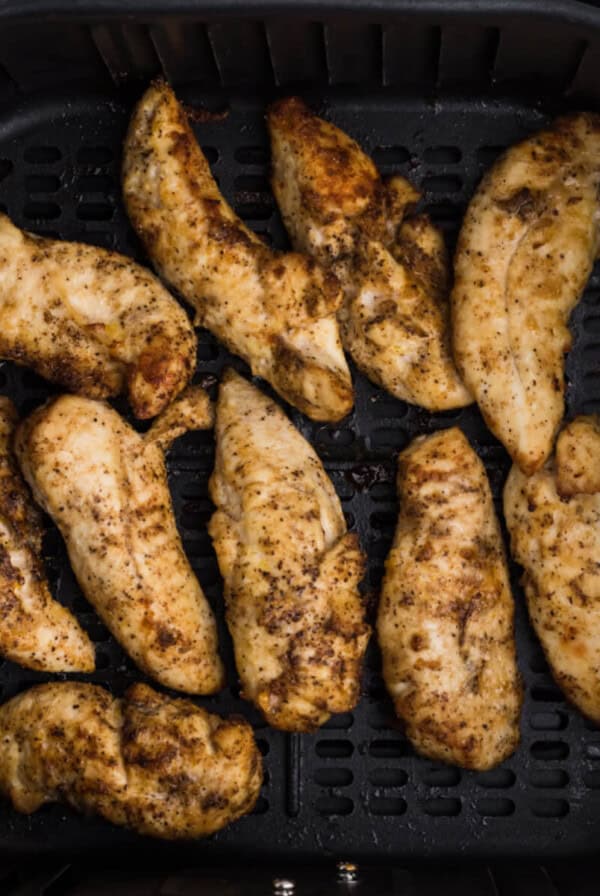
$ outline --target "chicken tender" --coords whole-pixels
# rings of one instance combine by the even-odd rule
[[[277,405],[232,370],[226,373],[220,386],[216,420],[217,450],[215,468],[210,481],[210,494],[217,508],[209,526],[224,581],[227,621],[233,640],[237,666],[245,698],[255,703],[271,726],[288,731],[314,731],[334,713],[350,711],[358,701],[361,666],[370,632],[358,587],[365,566],[356,535],[348,533],[338,497],[315,452]]]
[[[541,468],[549,456],[564,413],[564,355],[572,343],[567,321],[588,280],[599,247],[600,219],[597,194],[600,188],[600,116],[582,113],[558,119],[554,125],[510,149],[484,177],[467,210],[459,238],[455,262],[455,280],[452,296],[454,354],[461,374],[476,399],[489,428],[505,446],[515,463],[528,475]]]
[[[310,255],[338,276],[344,288],[344,302],[338,313],[343,343],[362,372],[399,399],[436,411],[469,405],[473,400],[458,376],[450,351],[448,262],[443,237],[427,216],[412,213],[420,195],[405,178],[396,177],[384,185],[372,161],[350,137],[336,127],[314,115],[298,97],[277,101],[268,111],[273,161],[273,190],[295,248]]]
[[[513,603],[501,535],[484,466],[460,430],[454,428],[416,439],[399,456],[398,481],[400,512],[392,550],[388,556],[377,622],[385,683],[416,750],[429,757],[471,769],[486,770],[510,756],[518,745],[522,689],[516,663]]]
[[[93,645],[70,611],[51,597],[42,561],[42,542],[43,532],[40,515],[32,500],[30,492],[20,473],[13,452],[13,439],[17,422],[17,410],[8,398],[0,395],[0,653],[10,660],[26,667],[47,672],[90,672],[94,670],[95,662]]]
[[[113,409],[101,402],[74,396],[63,396],[38,409],[20,425],[15,446],[25,476],[38,502],[52,517],[64,537],[71,564],[83,592],[118,641],[143,671],[165,686],[191,693],[206,694],[217,690],[223,685],[223,670],[217,651],[217,635],[213,615],[183,550],[173,513],[163,452],[176,432],[176,406],[169,408],[144,437],[136,432]],[[192,388],[179,399],[188,423],[203,429],[213,424],[208,396],[200,388]],[[196,404],[195,421],[190,420],[190,401]]]
[[[39,374],[73,392],[93,398],[107,398],[126,390],[135,416],[148,419],[159,413],[189,382],[196,365],[196,341],[194,331],[183,309],[151,273],[125,256],[93,246],[38,237],[16,228],[5,215],[0,215],[0,357],[31,367]]]
[[[196,310],[196,323],[210,329],[229,350],[241,356],[251,366],[252,372],[268,381],[282,397],[315,420],[338,421],[350,411],[354,400],[351,379],[341,344],[335,313],[343,297],[336,278],[302,255],[272,251],[235,214],[223,198],[188,121],[172,90],[163,81],[150,86],[134,111],[124,149],[123,180],[124,199],[131,220],[158,271]]]
[[[556,449],[556,468],[557,490],[561,497],[570,497],[579,493],[593,494],[600,491],[600,418],[596,415],[579,416],[563,428],[557,440]]]
[[[514,559],[524,567],[523,583],[530,617],[556,681],[569,699],[587,716],[600,724],[600,493],[578,493],[568,497],[561,496],[558,490],[558,473],[555,459],[551,458],[543,468],[527,478],[517,465],[513,465],[504,490],[504,509]]]
[[[145,835],[169,839],[203,837],[220,829],[252,810],[262,783],[262,762],[249,725],[240,719],[227,721],[194,705],[190,700],[169,698],[142,684],[134,684],[121,699],[116,699],[100,686],[71,682],[37,685],[0,706],[0,789],[20,812],[32,813],[46,803],[61,801],[80,811],[97,813],[114,824],[127,826]]]

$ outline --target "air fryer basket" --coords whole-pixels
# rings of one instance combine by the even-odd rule
[[[32,0],[0,9],[0,203],[18,225],[42,233],[109,246],[144,261],[120,200],[119,169],[122,138],[134,100],[152,76],[163,71],[187,103],[227,111],[227,116],[194,127],[225,195],[248,224],[277,247],[288,244],[269,187],[269,152],[263,110],[273,97],[300,92],[318,111],[357,138],[385,174],[400,172],[424,190],[424,206],[443,227],[452,248],[463,212],[481,174],[501,150],[564,109],[600,107],[600,11],[581,3],[407,2],[326,4],[224,2],[218,9],[202,2],[83,2],[63,8]],[[230,641],[223,624],[221,583],[206,527],[211,511],[206,485],[213,463],[212,433],[199,432],[179,439],[168,458],[173,500],[185,547],[220,621],[220,637],[228,668],[228,686],[219,696],[198,701],[215,712],[244,714],[254,725],[265,763],[265,786],[254,813],[220,834],[185,847],[185,855],[221,859],[245,855],[277,862],[334,856],[377,863],[431,857],[550,857],[592,854],[600,843],[600,732],[564,701],[553,682],[526,617],[518,570],[513,567],[519,663],[527,687],[518,752],[496,770],[479,775],[417,757],[396,721],[382,684],[376,645],[370,647],[361,702],[354,712],[335,717],[315,735],[285,734],[269,729],[238,693]],[[509,466],[505,451],[486,429],[476,408],[432,415],[396,400],[356,374],[356,408],[340,426],[317,425],[290,408],[291,418],[318,450],[342,499],[350,528],[358,532],[370,560],[366,588],[376,596],[397,513],[394,483],[396,454],[417,434],[459,424],[485,461],[499,510],[501,489]],[[49,806],[30,817],[19,815],[0,802],[0,855],[114,854],[119,850],[148,850],[148,841],[96,818],[83,820],[63,806]],[[49,522],[45,550],[52,585],[61,600],[72,607],[97,644],[98,670],[85,679],[103,683],[117,693],[141,677],[80,594],[57,532]],[[567,413],[600,411],[600,270],[596,270],[573,317],[574,345],[568,359]],[[0,367],[0,387],[26,413],[55,391],[31,372],[5,362]],[[200,332],[197,380],[213,388],[226,364],[247,370],[206,332]],[[47,677],[4,661],[0,669],[2,700]],[[153,855],[171,855],[171,844],[152,844]]]

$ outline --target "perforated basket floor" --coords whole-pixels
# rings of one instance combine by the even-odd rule
[[[521,745],[516,754],[496,770],[479,775],[417,758],[396,721],[381,683],[377,648],[370,646],[361,702],[354,713],[335,717],[316,735],[288,735],[268,729],[249,705],[239,699],[230,642],[222,621],[222,595],[216,562],[206,530],[211,508],[206,489],[214,455],[211,433],[193,433],[177,442],[168,459],[174,502],[187,553],[220,620],[220,640],[228,667],[228,686],[219,696],[198,701],[212,711],[243,714],[253,723],[265,761],[265,785],[255,812],[229,829],[188,849],[197,855],[314,859],[330,854],[378,862],[412,857],[497,855],[550,856],[591,851],[600,843],[600,733],[564,702],[552,679],[527,621],[517,571],[513,568],[519,662],[526,686]],[[119,149],[130,109],[109,99],[56,97],[21,105],[0,121],[0,203],[18,224],[40,233],[85,240],[143,258],[119,199]],[[462,211],[481,174],[501,149],[539,126],[545,118],[540,109],[503,102],[382,100],[333,96],[308,97],[321,112],[358,138],[386,174],[397,171],[410,177],[425,190],[425,204],[453,243]],[[497,502],[508,468],[508,457],[483,424],[477,409],[432,415],[397,401],[356,375],[356,409],[340,427],[312,424],[293,410],[290,417],[317,448],[340,494],[350,527],[358,532],[369,559],[367,587],[376,595],[397,511],[393,480],[396,454],[415,435],[458,423],[485,461]],[[263,119],[264,101],[232,99],[227,119],[198,125],[197,133],[224,192],[248,223],[276,245],[285,246],[285,237],[269,191],[267,137]],[[0,849],[20,852],[147,849],[147,841],[95,818],[83,819],[62,806],[49,806],[28,818],[0,803]],[[61,600],[72,607],[97,644],[97,672],[89,678],[120,693],[140,675],[79,593],[57,532],[49,523],[45,554],[53,587]],[[573,319],[574,345],[568,360],[568,411],[600,411],[600,272],[595,273]],[[47,384],[33,374],[7,363],[0,368],[0,388],[26,413],[49,395]],[[208,333],[200,333],[197,379],[213,385],[225,365],[233,361]],[[45,677],[4,662],[0,670],[3,700]],[[153,851],[170,850],[170,845],[153,844]],[[201,103],[201,95],[185,97]]]

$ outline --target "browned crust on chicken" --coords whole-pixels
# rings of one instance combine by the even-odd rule
[[[254,374],[263,377],[288,401],[316,420],[337,420],[348,414],[353,402],[352,384],[339,337],[335,313],[343,297],[335,275],[320,268],[309,258],[293,253],[271,251],[235,214],[223,198],[189,124],[187,114],[165,82],[157,82],[148,89],[134,111],[124,147],[123,190],[128,213],[155,266],[195,309],[197,323],[208,328],[233,352],[247,360]]]
[[[558,119],[553,125],[508,150],[484,177],[469,206],[462,225],[455,260],[455,280],[452,296],[454,354],[460,371],[479,405],[489,427],[505,446],[513,459],[528,476],[542,467],[549,456],[564,413],[564,354],[572,345],[567,324],[570,312],[578,301],[591,272],[599,241],[598,192],[600,188],[600,116],[583,113]]]
[[[191,693],[212,693],[223,685],[223,668],[217,652],[217,634],[213,614],[187,558],[178,533],[169,492],[163,449],[176,433],[177,406],[183,406],[182,421],[209,427],[213,421],[208,398],[199,387],[183,394],[174,407],[169,407],[145,437],[134,431],[112,408],[100,402],[75,396],[61,396],[38,409],[18,427],[16,447],[22,470],[41,506],[50,514],[65,539],[70,561],[83,592],[118,641],[144,671],[165,686]],[[189,418],[190,406],[200,412]]]
[[[356,142],[338,128],[314,115],[300,99],[293,97],[276,102],[268,111],[273,159],[273,189],[295,248],[308,253],[338,276],[344,288],[345,300],[338,313],[343,343],[358,366],[370,379],[399,398],[435,411],[464,406],[472,401],[454,366],[450,348],[447,259],[443,236],[426,215],[414,215],[414,207],[421,196],[407,180],[397,176],[384,185],[373,163]]]
[[[455,428],[415,439],[400,456],[398,468],[399,518],[392,549],[388,557],[377,623],[385,682],[414,748],[430,758],[480,770],[491,768],[512,754],[518,744],[522,690],[516,663],[512,598],[502,542],[485,468],[460,430]]]
[[[42,561],[42,543],[43,531],[40,515],[32,501],[31,494],[19,471],[13,451],[13,439],[18,417],[15,407],[8,398],[0,395],[0,653],[7,658],[26,667],[48,672],[91,672],[95,668],[94,649],[87,635],[67,608],[52,599]]]
[[[105,398],[126,391],[136,417],[148,418],[158,414],[189,383],[196,364],[196,341],[194,331],[183,309],[150,272],[126,257],[94,246],[39,237],[17,229],[6,216],[0,215],[0,357],[31,367],[38,373],[76,393],[93,398]]]
[[[209,525],[223,578],[227,615],[244,696],[256,704],[272,727],[290,731],[313,731],[325,722],[332,713],[350,711],[359,699],[360,672],[370,630],[365,621],[365,606],[357,588],[364,571],[364,558],[355,535],[348,533],[338,497],[316,454],[277,405],[233,371],[227,371],[220,386],[216,423],[217,454],[209,491],[217,509]]]
[[[556,445],[556,476],[557,490],[561,497],[571,497],[579,493],[594,494],[600,491],[600,417],[595,415],[577,417],[563,428],[558,437]]]
[[[187,701],[162,695],[143,684],[134,684],[121,699],[116,699],[100,686],[71,682],[37,685],[0,707],[0,790],[11,799],[16,809],[29,814],[49,802],[63,801],[80,811],[97,813],[115,824],[130,827],[143,834],[168,839],[203,837],[215,832],[253,809],[262,783],[262,762],[249,725],[240,719],[225,720]]]

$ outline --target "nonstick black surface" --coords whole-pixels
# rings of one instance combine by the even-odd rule
[[[220,639],[228,670],[228,687],[218,696],[197,701],[216,713],[241,713],[253,723],[265,760],[265,787],[254,814],[208,840],[185,847],[189,854],[224,858],[317,859],[331,854],[376,862],[431,856],[554,856],[590,851],[600,842],[600,733],[561,698],[527,621],[518,570],[513,568],[519,663],[526,687],[521,745],[516,754],[497,769],[480,775],[416,757],[394,716],[380,679],[377,647],[370,647],[361,702],[353,713],[335,717],[315,735],[288,735],[267,728],[250,705],[239,699],[230,641],[222,620],[221,582],[206,526],[212,510],[206,487],[213,461],[212,433],[188,433],[175,444],[168,461],[176,516],[190,560],[220,620]],[[0,120],[0,202],[17,224],[39,233],[104,245],[144,260],[120,202],[119,173],[121,144],[131,105],[104,98],[49,96],[17,106]],[[384,174],[401,173],[425,190],[424,206],[444,228],[452,248],[463,210],[482,173],[504,147],[538,128],[547,118],[540,108],[506,101],[369,99],[339,95],[307,97],[317,110],[356,137],[373,156]],[[315,425],[291,408],[290,416],[319,452],[343,502],[349,526],[358,532],[369,559],[366,589],[376,597],[396,518],[395,456],[415,435],[458,424],[486,463],[497,504],[509,466],[507,454],[484,425],[476,408],[433,415],[396,400],[356,374],[356,408],[340,426]],[[247,222],[278,247],[287,243],[268,183],[268,142],[263,118],[265,100],[231,99],[228,117],[194,126],[224,193]],[[84,819],[63,806],[49,806],[27,818],[0,803],[0,850],[23,852],[148,850],[148,841],[95,818]],[[60,536],[49,521],[45,553],[53,591],[74,611],[97,644],[97,672],[85,679],[102,683],[118,694],[141,676],[83,598],[71,573]],[[596,271],[573,318],[574,345],[568,359],[567,413],[600,411],[600,270]],[[0,390],[14,398],[24,415],[56,391],[30,371],[0,364]],[[247,373],[243,364],[226,353],[209,333],[200,332],[197,379],[213,389],[223,367],[230,363]],[[0,667],[2,700],[47,677],[5,662]],[[188,103],[210,99],[187,93]],[[156,854],[172,846],[149,844]]]

